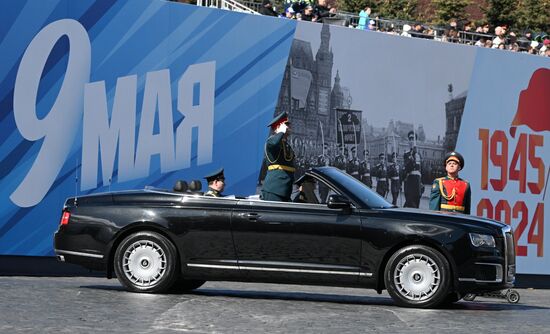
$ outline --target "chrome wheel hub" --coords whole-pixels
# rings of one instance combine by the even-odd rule
[[[437,290],[441,283],[441,272],[434,260],[427,256],[422,254],[413,254],[401,259],[395,268],[394,273],[394,282],[397,290],[404,298],[415,301],[423,301],[429,299]]]
[[[142,287],[146,287],[156,284],[166,271],[167,261],[166,255],[161,247],[154,242],[147,240],[140,240],[128,247],[124,253],[122,266],[126,277],[136,285]]]

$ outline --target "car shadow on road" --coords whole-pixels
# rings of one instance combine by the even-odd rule
[[[366,305],[397,306],[389,296],[359,296],[339,294],[333,294],[305,292],[272,291],[250,290],[240,290],[209,288],[202,288],[186,293],[174,292],[166,293],[161,295],[171,295],[175,296],[179,295],[186,296],[226,297],[248,299],[282,300],[289,301],[318,302],[341,304]],[[504,300],[500,301],[484,299],[477,301],[460,301],[456,303],[437,308],[443,310],[487,311],[498,311],[550,309],[550,307],[528,305],[523,303],[513,304],[508,303]],[[126,291],[123,287],[114,285],[89,285],[80,287],[82,288],[112,291]]]
[[[235,290],[221,289],[203,288],[191,292],[191,294],[209,296],[219,296],[239,298],[258,299],[268,299],[313,302],[323,302],[345,304],[370,305],[397,306],[390,297],[382,296],[378,297],[345,295],[304,292],[259,291],[253,290]],[[536,306],[523,304],[511,304],[504,301],[500,302],[487,301],[486,300],[469,302],[463,301],[437,308],[443,310],[463,310],[496,311],[550,309],[549,307]]]
[[[263,291],[253,290],[234,290],[224,289],[202,288],[190,293],[194,295],[213,296],[219,297],[219,296],[236,298],[253,299],[260,299],[281,300],[315,302],[323,302],[349,304],[380,305],[392,305],[393,303],[392,299],[388,297],[355,296],[349,295],[330,294],[306,292]]]
[[[504,300],[500,301],[495,301],[481,300],[479,301],[460,301],[456,303],[442,307],[442,309],[456,310],[485,311],[506,311],[515,310],[519,311],[532,310],[541,310],[550,309],[550,307],[539,306],[533,305],[529,305],[521,303],[513,304],[509,303]]]

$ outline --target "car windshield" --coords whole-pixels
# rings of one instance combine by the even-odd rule
[[[335,168],[330,167],[318,168],[324,175],[333,180],[343,188],[347,189],[349,195],[353,196],[356,200],[360,201],[369,208],[374,209],[394,207],[382,197],[357,179]]]

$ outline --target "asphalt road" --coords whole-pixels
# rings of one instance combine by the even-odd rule
[[[503,299],[476,298],[473,302],[461,301],[449,308],[431,310],[411,309],[396,307],[387,294],[378,295],[375,291],[359,289],[222,282],[209,282],[192,294],[176,294],[154,295],[132,293],[124,291],[116,279],[81,277],[62,278],[42,277],[0,277],[0,333],[178,333],[339,333],[381,332],[386,333],[442,333],[451,331],[455,333],[489,332],[493,333],[550,333],[550,290],[522,289],[520,304],[509,304]]]

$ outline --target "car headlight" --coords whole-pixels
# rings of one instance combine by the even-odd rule
[[[495,241],[493,236],[489,235],[473,233],[469,233],[470,239],[473,246],[478,247],[495,247]]]

